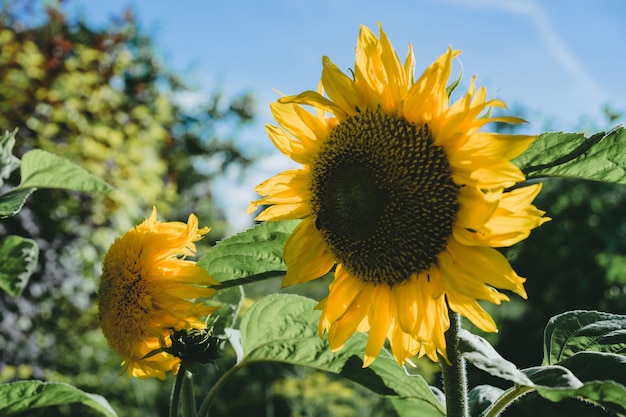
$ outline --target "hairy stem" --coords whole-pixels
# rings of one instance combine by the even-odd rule
[[[516,385],[516,386],[504,392],[484,413],[484,417],[496,417],[500,415],[506,408],[519,398],[531,391],[533,391],[533,387],[529,387]]]
[[[249,277],[235,279],[221,282],[217,284],[208,287],[214,289],[219,290],[231,287],[238,286],[261,281],[269,279],[274,278],[280,277],[285,275],[285,271],[268,271],[265,272],[248,276]]]
[[[193,375],[188,371],[184,370],[184,375],[182,385],[182,405],[183,417],[196,417],[196,405],[194,396],[193,381]],[[183,370],[181,366],[181,373]]]
[[[446,417],[468,417],[467,390],[467,382],[465,361],[462,357],[458,349],[458,334],[461,328],[461,317],[459,314],[449,310],[450,324],[450,328],[445,334],[448,363],[444,358],[440,358],[440,364],[442,369],[444,390],[446,398]]]
[[[170,398],[169,417],[178,417],[178,411],[181,392],[182,385],[184,377],[185,371],[181,366],[175,380]]]
[[[220,377],[216,382],[214,386],[210,389],[201,406],[198,412],[197,417],[208,417],[209,415],[210,408],[217,394],[224,384],[229,377],[240,369],[244,365],[238,364],[231,368]]]

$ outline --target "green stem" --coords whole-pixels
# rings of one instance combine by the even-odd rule
[[[461,316],[449,309],[450,327],[445,334],[447,348],[446,348],[449,364],[444,358],[440,358],[440,362],[442,370],[444,388],[446,399],[446,417],[468,417],[466,366],[465,362],[458,349],[458,334],[461,328]]]
[[[209,415],[210,408],[217,394],[222,387],[230,376],[244,366],[242,364],[238,364],[231,368],[221,376],[207,394],[198,412],[197,417],[208,417]]]
[[[178,417],[178,409],[183,379],[184,379],[185,370],[181,366],[175,380],[170,399],[169,417]]]
[[[188,370],[184,370],[184,375],[182,385],[182,409],[184,417],[196,417],[196,405],[194,396],[193,381],[193,376]],[[182,365],[180,372],[183,371]]]
[[[519,398],[524,395],[533,390],[533,387],[521,386],[517,385],[512,388],[506,391],[493,403],[487,409],[483,415],[485,417],[496,417],[500,415],[506,408]]]
[[[242,278],[220,282],[219,284],[208,286],[213,289],[219,290],[231,287],[238,286],[261,281],[273,278],[281,277],[285,275],[285,271],[269,271],[261,273]]]

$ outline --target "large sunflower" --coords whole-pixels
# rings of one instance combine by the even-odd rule
[[[354,332],[369,332],[363,366],[371,364],[388,338],[393,355],[400,364],[417,353],[437,361],[437,354],[446,355],[444,333],[449,327],[448,308],[468,318],[483,331],[496,331],[496,324],[476,300],[498,303],[509,298],[495,288],[506,289],[526,298],[523,281],[494,247],[509,246],[526,238],[531,230],[548,220],[530,203],[541,189],[541,184],[512,188],[526,178],[510,160],[523,152],[535,138],[531,136],[496,134],[479,130],[490,122],[521,123],[517,117],[490,117],[490,108],[506,106],[500,100],[487,100],[485,88],[475,89],[473,78],[467,94],[451,104],[446,89],[453,59],[461,53],[449,48],[414,82],[414,58],[411,47],[403,65],[381,27],[379,39],[366,26],[360,29],[354,70],[349,78],[324,56],[320,89],[280,99],[270,107],[279,126],[268,126],[269,136],[277,148],[303,167],[281,173],[257,186],[256,191],[264,197],[250,204],[249,211],[268,204],[257,220],[303,219],[285,244],[284,257],[288,270],[282,286],[314,280],[337,266],[328,297],[321,302],[320,336],[327,332],[331,348],[337,351]],[[311,106],[315,112],[308,112],[302,105]]]
[[[199,319],[214,311],[215,307],[193,303],[191,299],[206,297],[215,292],[206,286],[218,283],[194,262],[183,258],[195,254],[195,242],[199,240],[210,230],[206,227],[199,230],[196,216],[190,215],[187,223],[177,222],[160,222],[156,220],[157,212],[153,209],[152,216],[115,240],[105,257],[98,295],[100,323],[104,334],[111,347],[123,358],[122,364],[128,375],[143,378],[157,377],[163,380],[167,371],[178,372],[180,359],[162,351],[145,359],[147,354],[157,349],[171,346],[170,331],[189,329],[205,329],[205,323]]]

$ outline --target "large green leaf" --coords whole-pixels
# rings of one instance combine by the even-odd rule
[[[626,413],[626,357],[611,353],[597,352],[578,352],[562,361],[557,365],[541,366],[520,370],[512,363],[504,359],[482,338],[463,330],[460,334],[460,342],[459,347],[465,358],[478,368],[498,377],[514,382],[517,385],[502,396],[511,396],[511,392],[526,392],[530,389],[536,390],[541,396],[552,401],[559,401],[569,398],[581,398],[620,413]],[[499,399],[488,398],[493,403]]]
[[[97,411],[103,415],[109,417],[117,417],[116,413],[107,401],[107,400],[100,396],[82,391],[73,386],[67,384],[61,383],[34,381],[19,381],[5,384],[0,384],[0,415],[8,417],[30,410],[44,407],[74,403],[80,403]]]
[[[626,316],[594,311],[570,311],[554,317],[548,322],[544,334],[544,354],[543,365],[557,364],[578,352],[585,351],[607,352],[626,355]]]
[[[60,188],[88,192],[108,192],[112,191],[112,187],[101,179],[91,174],[83,168],[63,158],[43,150],[36,149],[28,152],[22,157],[21,166],[21,183],[19,188]]]
[[[242,320],[241,328],[244,356],[240,365],[260,361],[276,361],[311,367],[340,375],[365,386],[378,394],[393,398],[397,409],[402,415],[441,416],[445,414],[444,408],[423,379],[417,375],[409,375],[403,367],[399,366],[387,351],[383,350],[376,360],[367,368],[363,368],[362,358],[365,349],[366,337],[358,333],[349,339],[343,348],[336,352],[331,351],[326,340],[319,337],[317,330],[320,314],[315,308],[316,302],[300,296],[287,294],[275,294],[263,298],[253,305]],[[396,405],[400,402],[407,402],[408,406]]]
[[[548,132],[540,135],[534,143],[521,155],[513,161],[526,175],[528,180],[552,177],[565,177],[599,181],[613,183],[626,184],[626,130],[622,127],[618,127],[606,133],[602,132],[588,137],[581,133]]]
[[[7,193],[0,195],[0,219],[6,218],[12,216],[16,214],[20,211],[27,199],[35,190],[35,188],[27,188],[23,189],[15,189]]]
[[[622,414],[626,414],[626,357],[610,353],[592,352],[579,352],[561,362],[558,367],[563,367],[572,373],[567,385],[562,378],[560,386],[555,385],[552,380],[537,381],[536,377],[532,378],[536,384],[535,388],[541,396],[552,401],[558,401],[568,398],[578,397],[595,403],[615,412]],[[557,365],[534,368],[540,371],[548,372]]]
[[[18,236],[10,235],[0,241],[0,288],[15,297],[20,295],[26,286],[36,266],[38,258],[39,250],[37,244],[32,240]]]
[[[245,231],[223,240],[208,251],[206,255],[198,261],[198,265],[207,270],[212,277],[221,282],[238,280],[228,285],[246,283],[250,277],[258,276],[262,278],[270,274],[284,273],[286,267],[282,258],[283,249],[285,242],[299,221],[282,221],[280,222],[264,222]]]
[[[505,359],[483,338],[463,329],[459,333],[459,343],[458,347],[464,358],[478,368],[496,377],[511,381],[520,385],[531,386],[532,382],[523,372],[519,370],[515,364]]]

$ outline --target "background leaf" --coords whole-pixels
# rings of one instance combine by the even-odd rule
[[[581,351],[590,351],[626,354],[626,316],[594,311],[570,311],[554,317],[547,324],[544,334],[544,354],[543,365],[556,364]]]
[[[0,219],[6,218],[14,215],[20,211],[27,199],[36,189],[34,188],[26,188],[24,189],[15,189],[7,193],[0,195]]]
[[[37,408],[74,403],[80,403],[95,410],[108,417],[117,417],[117,415],[108,402],[102,396],[84,392],[73,386],[67,384],[61,383],[34,381],[19,381],[0,385],[0,415],[9,417],[25,411]]]
[[[97,177],[91,174],[84,169],[63,158],[46,151],[38,149],[34,149],[24,154],[21,163],[21,181],[20,188],[60,188],[88,192],[108,192],[112,191],[112,187]]]
[[[279,222],[265,222],[219,242],[213,247],[199,260],[197,264],[207,270],[212,277],[220,282],[244,278],[264,273],[286,271],[286,267],[282,258],[283,249],[285,242],[299,221],[281,221]]]
[[[13,155],[13,149],[15,142],[15,135],[18,131],[16,130],[12,132],[6,132],[4,135],[0,136],[0,186],[2,186],[5,179],[7,179],[12,172],[19,167],[20,163],[19,159]]]
[[[401,416],[415,415],[418,409],[420,416],[443,416],[445,412],[442,405],[426,383],[419,375],[409,375],[403,367],[399,366],[387,351],[382,351],[378,358],[367,368],[362,368],[363,363],[361,359],[366,346],[366,336],[358,333],[349,339],[343,348],[336,352],[331,351],[325,339],[320,338],[317,332],[320,312],[314,309],[317,302],[300,296],[287,294],[274,294],[263,298],[253,305],[242,320],[241,331],[244,353],[244,358],[240,365],[260,361],[276,361],[311,367],[328,372],[339,374],[368,388],[376,393],[394,398],[394,405]],[[396,405],[406,401],[405,405]]]
[[[521,155],[513,161],[526,175],[528,180],[550,177],[564,177],[600,181],[611,183],[626,184],[626,130],[622,127],[618,127],[606,133],[602,132],[586,138],[582,133],[549,132],[540,135],[534,143]]]
[[[11,235],[0,241],[0,287],[12,296],[15,297],[20,295],[26,286],[30,277],[36,266],[39,252],[37,244],[33,240],[17,236]]]

